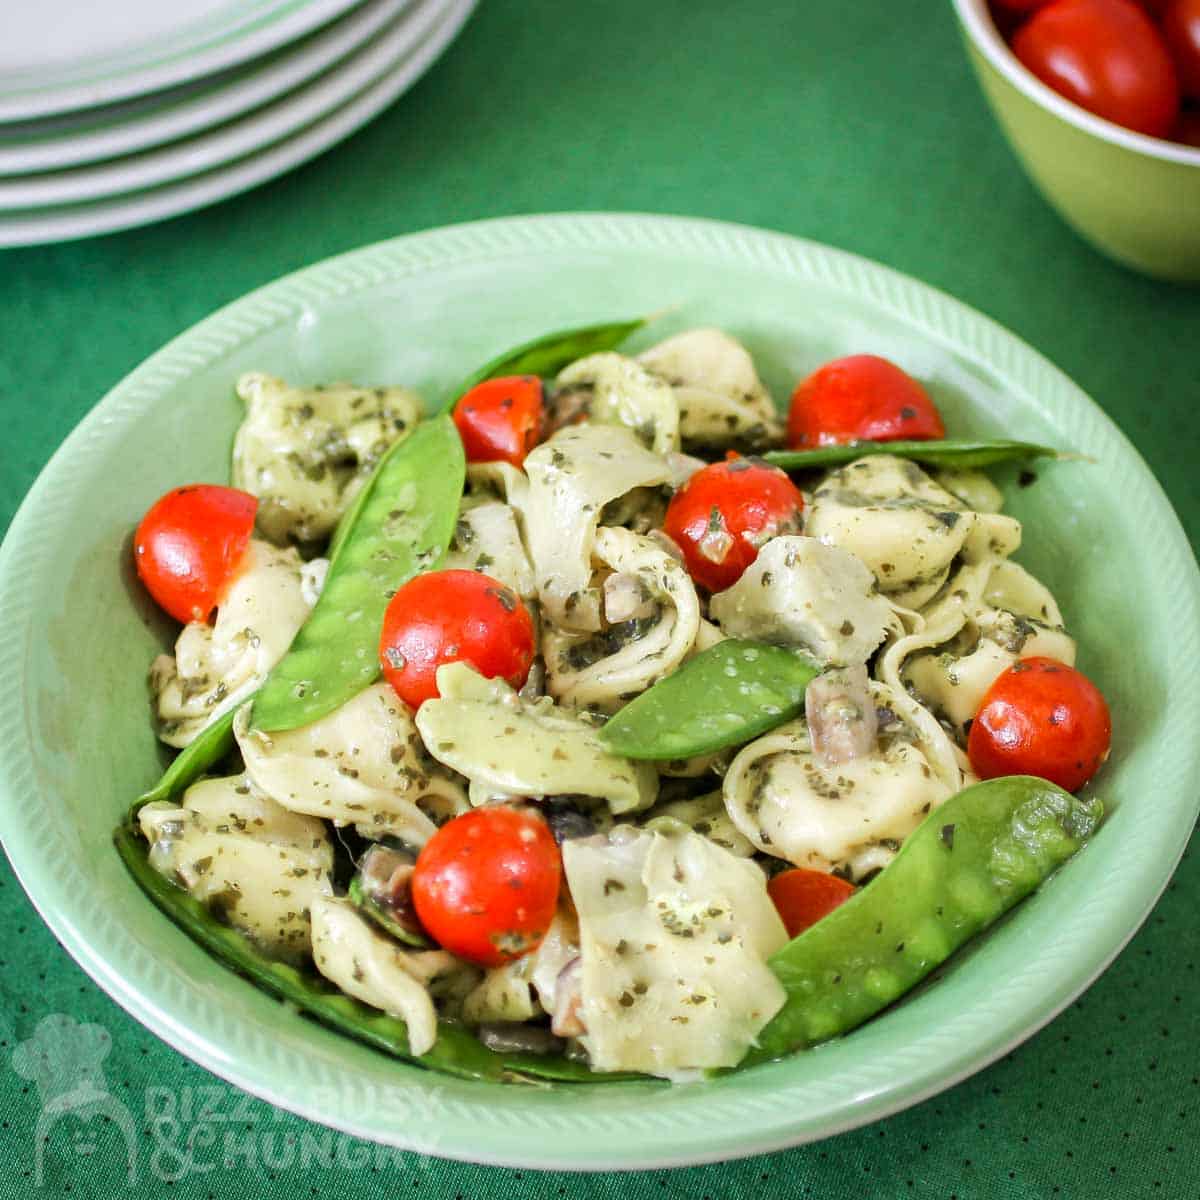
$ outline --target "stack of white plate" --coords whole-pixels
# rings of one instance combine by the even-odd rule
[[[357,129],[390,104],[427,69],[464,24],[476,0],[105,0],[0,0],[4,13],[0,43],[0,247],[83,237],[141,225],[194,209],[253,187],[311,158]]]

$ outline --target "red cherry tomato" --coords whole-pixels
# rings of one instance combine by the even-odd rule
[[[141,580],[160,607],[180,622],[206,621],[242,568],[256,515],[257,499],[248,493],[218,485],[195,484],[173,489],[155,502],[142,519],[134,539],[135,564]]]
[[[968,733],[968,754],[972,768],[983,780],[1003,775],[1028,774],[1047,779],[1072,792],[1078,789],[1093,775],[1108,755],[1111,738],[1111,717],[1103,695],[1084,674],[1061,662],[1047,658],[1030,658],[1018,662],[998,677],[986,694]]]
[[[1179,109],[1179,90],[1174,67],[1161,34],[1146,13],[1130,0],[1058,0],[1039,10],[1016,32],[1011,45],[1018,59],[1044,83],[1088,111],[1137,132],[1156,137],[1168,136]]]
[[[555,916],[562,871],[559,850],[546,821],[535,811],[502,806],[479,808],[454,818],[435,833],[418,855],[411,883],[413,903],[422,926],[442,947],[459,957],[489,967],[499,966],[537,949]]]
[[[797,449],[846,444],[859,441],[927,440],[944,438],[945,430],[940,414],[923,386],[896,365],[879,356],[863,354],[831,360],[801,382],[792,394],[788,424],[788,446]]]
[[[543,391],[541,381],[534,375],[497,378],[481,383],[462,396],[455,405],[453,417],[463,442],[467,459],[471,462],[504,461],[520,467],[526,455],[538,443],[543,417]]]
[[[1161,18],[1163,32],[1169,52],[1175,64],[1181,89],[1184,94],[1195,100],[1200,100],[1200,0],[1173,0],[1165,10]]]
[[[775,535],[799,531],[804,497],[782,470],[748,458],[736,458],[730,461],[712,464],[697,471],[671,499],[664,520],[664,530],[681,548],[687,569],[694,580],[715,593],[732,586],[756,557],[760,546]]]
[[[1185,111],[1181,113],[1172,133],[1172,139],[1183,144],[1200,148],[1200,111]]]
[[[994,0],[990,7],[990,16],[1000,35],[1007,41],[1011,40],[1011,36],[1030,12],[1051,0]]]
[[[533,623],[527,608],[509,587],[489,576],[471,570],[446,570],[417,575],[395,593],[385,613],[380,643],[380,660],[384,676],[403,701],[413,709],[438,695],[435,671],[444,663],[464,661],[487,678],[500,677],[518,689],[527,678],[534,651]]]
[[[779,913],[789,937],[794,937],[822,919],[852,896],[857,889],[853,885],[837,876],[820,871],[803,868],[795,868],[778,873],[768,882],[767,891]]]

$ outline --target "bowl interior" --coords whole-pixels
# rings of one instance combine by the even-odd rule
[[[971,1073],[1044,1023],[1094,977],[1136,928],[1167,881],[1195,818],[1198,703],[1189,667],[1200,645],[1196,565],[1172,511],[1142,462],[1111,424],[1063,375],[993,324],[932,290],[843,253],[738,227],[661,218],[565,217],[490,222],[405,238],[325,263],[253,294],[178,339],[122,383],[70,437],[35,485],[0,552],[0,663],[9,685],[0,696],[0,831],[23,884],[58,937],[99,983],[146,1025],[201,1064],[272,1102],[360,1135],[453,1157],[542,1167],[633,1167],[713,1160],[824,1136],[902,1108]],[[603,318],[667,309],[652,337],[699,323],[715,323],[747,341],[778,399],[808,370],[840,352],[869,351],[889,356],[929,384],[953,433],[1003,434],[1081,451],[1097,460],[1041,466],[1032,487],[1009,482],[1010,510],[1027,524],[1020,560],[1052,587],[1081,646],[1080,662],[1108,694],[1116,721],[1113,755],[1097,786],[1112,814],[1092,844],[1034,897],[914,996],[847,1038],[793,1059],[696,1085],[612,1084],[570,1088],[504,1088],[449,1079],[401,1064],[300,1017],[212,961],[138,893],[110,846],[111,830],[134,796],[155,778],[163,760],[150,730],[144,670],[171,632],[140,593],[130,567],[129,534],[152,499],[179,482],[227,480],[229,445],[240,414],[231,386],[239,371],[261,368],[299,382],[414,383],[436,404],[455,380],[500,349],[548,330]]]

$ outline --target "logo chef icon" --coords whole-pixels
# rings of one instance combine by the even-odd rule
[[[88,1127],[105,1118],[118,1129],[126,1142],[128,1182],[137,1183],[136,1123],[129,1109],[108,1091],[101,1064],[111,1049],[111,1035],[99,1024],[80,1024],[66,1014],[51,1014],[40,1021],[31,1037],[17,1047],[12,1056],[12,1065],[17,1074],[37,1085],[42,1108],[35,1129],[35,1184],[42,1187],[45,1151],[52,1131],[61,1124],[70,1124],[74,1151],[85,1158],[96,1152],[99,1129]]]

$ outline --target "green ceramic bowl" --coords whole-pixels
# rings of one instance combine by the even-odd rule
[[[1174,281],[1200,281],[1200,149],[1138,134],[1091,114],[1045,86],[1017,60],[994,26],[985,0],[953,0],[968,52],[986,97],[1024,168],[1048,201],[1071,226],[1098,249],[1127,266],[1153,276]]]
[[[1049,1020],[1095,978],[1142,922],[1170,876],[1198,812],[1200,697],[1193,684],[1200,647],[1200,582],[1191,552],[1169,504],[1137,454],[1100,410],[1051,364],[985,318],[923,285],[843,253],[771,233],[701,221],[639,216],[550,216],[467,225],[398,239],[317,265],[252,294],[182,335],[129,376],[73,432],[34,485],[0,551],[0,834],[25,888],[64,946],[108,993],[151,1030],[204,1067],[272,1103],[361,1136],[446,1156],[513,1165],[603,1170],[694,1163],[790,1146],[877,1119],[938,1092],[997,1058]],[[697,1085],[626,1083],[535,1088],[462,1082],[408,1066],[302,1018],[210,959],[139,893],[111,847],[110,832],[132,797],[154,780],[163,761],[150,729],[143,670],[171,632],[145,600],[131,572],[130,531],[156,496],[182,481],[224,480],[239,409],[231,385],[239,372],[256,367],[305,381],[413,382],[434,398],[493,353],[555,327],[667,309],[656,335],[702,321],[720,324],[748,342],[777,396],[823,359],[853,350],[887,354],[929,384],[953,432],[1012,435],[1080,450],[1097,460],[1040,467],[1036,486],[1013,489],[1011,509],[1028,524],[1023,560],[1053,587],[1081,644],[1081,663],[1109,695],[1115,718],[1115,748],[1098,786],[1112,813],[1094,841],[1041,891],[915,995],[843,1040],[781,1062]]]

